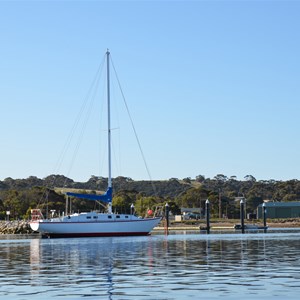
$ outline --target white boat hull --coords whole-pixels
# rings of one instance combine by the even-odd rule
[[[42,220],[31,221],[30,224],[32,230],[39,232],[44,236],[51,237],[90,237],[113,236],[131,236],[148,235],[153,229],[160,222],[161,218],[136,218],[129,220],[118,220],[114,219],[107,221],[81,221],[79,217],[78,220],[67,219],[67,216],[62,219]]]

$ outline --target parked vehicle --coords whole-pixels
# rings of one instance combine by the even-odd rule
[[[194,220],[192,219],[196,220],[199,220],[201,217],[199,213],[187,213],[184,215],[184,219],[187,220]]]

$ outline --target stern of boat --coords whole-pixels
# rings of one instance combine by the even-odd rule
[[[43,217],[42,213],[40,209],[32,209],[31,212],[31,219],[29,223],[32,230],[34,231],[38,231],[40,223],[43,218]]]
[[[30,221],[29,224],[32,230],[35,231],[39,231],[39,227],[40,221],[38,220],[36,221]]]

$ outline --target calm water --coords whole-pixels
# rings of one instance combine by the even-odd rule
[[[205,235],[186,233],[172,234],[168,236],[156,234],[145,237],[58,239],[42,239],[7,236],[0,236],[0,299],[41,299],[58,298],[79,299],[83,298],[98,299],[212,299],[220,297],[227,299],[284,299],[299,299],[300,289],[300,231],[270,232],[266,234],[217,234]]]

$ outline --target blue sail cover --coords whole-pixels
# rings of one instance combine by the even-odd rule
[[[84,199],[95,201],[101,201],[108,202],[106,203],[112,202],[112,189],[113,188],[109,187],[106,192],[106,193],[102,195],[92,194],[82,194],[69,192],[65,193],[69,196],[71,196]]]

